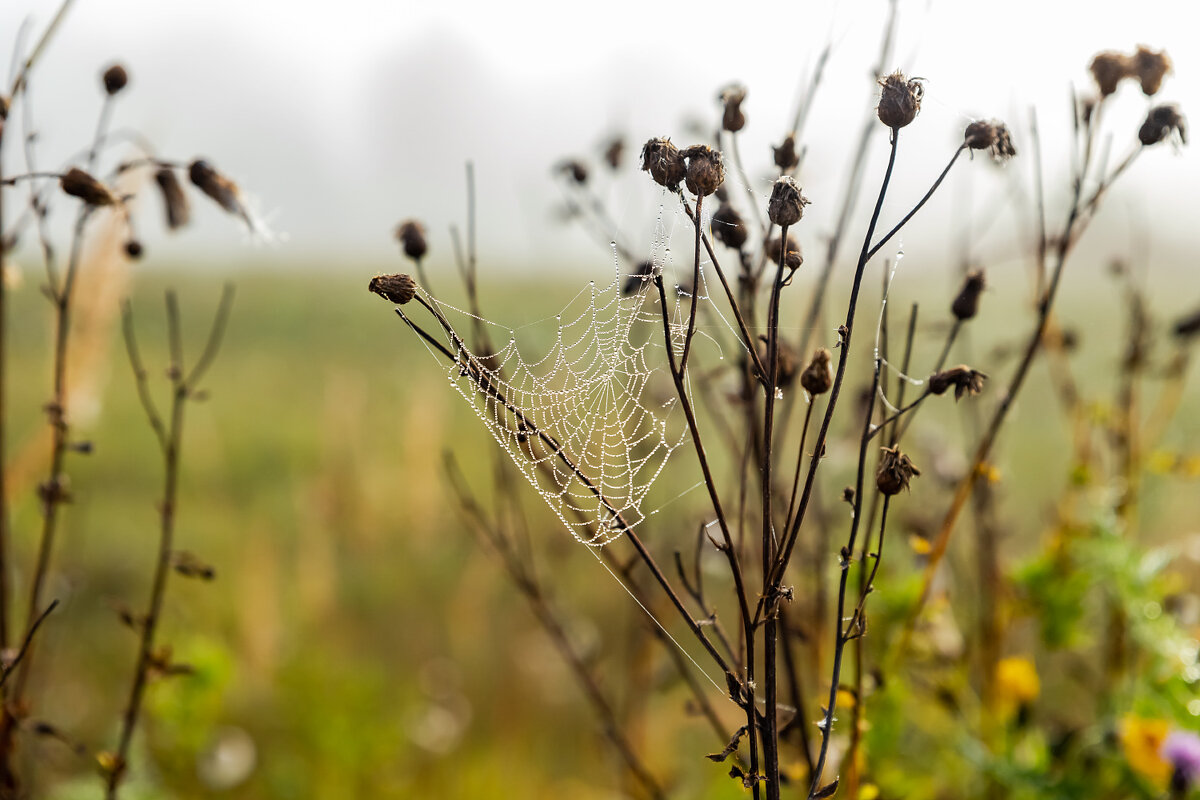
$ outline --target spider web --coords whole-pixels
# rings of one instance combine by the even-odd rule
[[[654,513],[643,511],[646,498],[673,453],[687,441],[687,429],[671,386],[663,352],[663,315],[653,276],[622,278],[618,269],[609,285],[599,289],[593,280],[554,318],[553,341],[544,356],[528,361],[519,350],[517,331],[422,294],[442,316],[449,350],[458,358],[446,376],[522,474],[577,540],[594,548],[604,546]],[[679,290],[668,293],[668,326],[677,356],[685,335],[687,299]],[[475,341],[507,342],[490,353],[472,352],[467,343],[468,330]]]

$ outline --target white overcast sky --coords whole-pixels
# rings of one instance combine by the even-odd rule
[[[157,203],[147,205],[144,239],[154,256],[267,257],[298,263],[348,266],[395,253],[390,231],[399,219],[415,215],[428,223],[435,254],[449,252],[448,226],[464,218],[463,163],[474,160],[479,187],[480,241],[485,260],[510,265],[605,261],[584,235],[555,223],[554,205],[561,196],[550,169],[564,155],[598,158],[600,144],[612,133],[625,133],[634,145],[658,134],[688,144],[687,118],[716,119],[718,88],[734,80],[749,87],[742,147],[756,191],[767,191],[770,145],[785,133],[799,85],[827,40],[835,49],[807,131],[811,152],[802,180],[811,199],[807,247],[829,228],[851,140],[870,101],[869,75],[887,12],[884,0],[832,0],[735,4],[629,2],[410,2],[391,0],[78,0],[32,83],[40,162],[51,165],[87,141],[99,103],[98,73],[115,59],[129,67],[131,84],[116,113],[116,124],[142,129],[168,157],[205,155],[255,195],[284,240],[267,249],[251,249],[231,223],[206,209],[194,230],[168,237],[156,231]],[[1091,88],[1085,67],[1098,49],[1132,50],[1139,42],[1168,50],[1177,68],[1159,96],[1200,117],[1200,48],[1196,44],[1198,5],[1191,0],[1124,2],[902,0],[894,65],[928,80],[923,115],[903,136],[892,214],[898,217],[940,168],[969,119],[982,116],[1009,119],[1022,131],[1031,106],[1039,109],[1050,186],[1063,184],[1069,86]],[[1122,195],[1113,198],[1115,227],[1176,219],[1161,248],[1193,251],[1200,220],[1200,172],[1194,152],[1163,149],[1145,157]],[[1006,201],[996,170],[978,161],[957,167],[956,180],[919,220],[905,244],[973,216],[978,220]],[[644,176],[630,173],[600,186],[627,241],[648,248],[661,195]],[[18,29],[27,18],[37,33],[53,15],[58,0],[1,0],[0,65],[5,71]],[[1147,105],[1131,84],[1114,111],[1114,159],[1134,133]],[[10,144],[5,155],[8,170],[20,167],[19,153]],[[886,138],[878,136],[873,164],[886,156]]]

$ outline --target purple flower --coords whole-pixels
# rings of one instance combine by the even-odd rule
[[[1161,749],[1161,756],[1174,767],[1173,784],[1184,790],[1196,784],[1200,779],[1200,736],[1192,732],[1172,731],[1165,740]]]

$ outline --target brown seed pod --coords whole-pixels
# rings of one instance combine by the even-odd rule
[[[794,225],[802,218],[804,206],[810,202],[803,194],[791,176],[783,176],[775,181],[770,199],[768,203],[768,216],[771,222],[782,227]]]
[[[1200,333],[1200,309],[1198,309],[1178,319],[1173,326],[1172,330],[1175,336],[1181,339],[1190,339]]]
[[[1122,53],[1111,51],[1106,51],[1098,54],[1094,57],[1090,65],[1090,70],[1102,97],[1107,97],[1115,92],[1121,79],[1131,74],[1132,64],[1130,59]]]
[[[952,303],[951,310],[955,317],[960,320],[966,320],[974,318],[977,314],[980,295],[986,286],[985,275],[982,269],[976,269],[969,272],[958,295]]]
[[[399,223],[395,230],[395,237],[402,244],[404,254],[415,261],[423,257],[427,251],[427,244],[424,227],[420,222],[410,219]]]
[[[688,190],[699,197],[707,196],[715,193],[724,180],[724,168],[721,153],[705,145],[694,145],[681,152],[687,163],[685,182]]]
[[[114,64],[106,69],[103,74],[102,79],[105,90],[110,97],[120,92],[127,85],[128,79],[128,75],[124,67],[119,64]]]
[[[787,247],[784,266],[792,270],[798,269],[803,264],[803,258],[798,243],[790,234],[787,238]],[[767,254],[774,263],[778,266],[782,247],[780,237],[776,236],[767,242]]]
[[[412,300],[416,292],[416,284],[411,277],[405,274],[378,275],[369,282],[369,291],[376,294],[397,305],[404,305]]]
[[[929,390],[931,394],[942,396],[949,388],[954,387],[956,401],[965,394],[974,395],[981,393],[986,375],[965,365],[960,365],[933,374],[929,379]]]
[[[799,371],[799,367],[796,352],[785,339],[779,338],[778,343],[777,355],[776,388],[786,388],[793,383]],[[757,350],[760,362],[765,368],[769,368],[768,338],[764,335],[759,335]]]
[[[740,214],[728,203],[722,203],[712,218],[711,227],[714,238],[731,249],[738,250],[744,246],[748,238],[748,228]]]
[[[103,184],[84,170],[73,167],[60,177],[60,186],[66,194],[82,199],[86,204],[95,207],[117,205],[119,201],[115,195]]]
[[[773,152],[774,162],[781,172],[787,172],[792,170],[798,165],[799,161],[795,145],[796,143],[794,134],[789,134],[779,146],[773,148]]]
[[[1172,62],[1164,51],[1154,51],[1143,45],[1139,45],[1131,60],[1131,74],[1139,80],[1143,93],[1147,96],[1152,96],[1158,92],[1164,78],[1172,69]]]
[[[129,239],[124,245],[124,251],[129,258],[135,260],[140,259],[144,251],[142,244],[137,239]]]
[[[800,378],[801,386],[811,395],[815,397],[830,390],[834,381],[834,372],[831,360],[831,352],[826,348],[821,347],[814,351],[811,362],[802,372]]]
[[[642,148],[642,171],[648,171],[655,182],[673,192],[678,191],[679,185],[686,177],[687,167],[683,155],[667,137],[650,139]]]
[[[740,107],[746,96],[746,89],[739,85],[732,85],[723,89],[717,99],[724,104],[722,123],[723,129],[730,132],[738,132],[745,126],[746,118]]]
[[[623,160],[625,148],[625,142],[623,137],[617,136],[610,140],[605,149],[603,158],[612,170],[618,170]]]
[[[918,114],[923,94],[922,78],[909,78],[898,70],[878,82],[882,88],[880,100],[877,109],[877,115],[881,122],[894,130],[904,127],[911,123]]]
[[[890,448],[884,447],[876,475],[876,486],[883,495],[893,496],[909,488],[909,484],[912,477],[920,475],[920,471],[914,466],[910,458],[896,447]]]
[[[562,174],[566,175],[577,184],[582,185],[586,184],[589,174],[588,170],[585,164],[576,159],[569,159],[562,162],[557,166],[556,170]]]
[[[189,180],[206,195],[215,201],[227,212],[245,217],[245,213],[240,198],[240,191],[235,183],[215,170],[212,166],[202,159],[198,159],[189,164]]]
[[[155,173],[155,180],[163,197],[166,213],[168,229],[175,230],[186,225],[190,218],[190,205],[174,170],[168,167],[162,167]]]
[[[1176,106],[1168,104],[1154,107],[1149,112],[1138,133],[1139,140],[1143,146],[1149,146],[1160,142],[1170,137],[1174,134],[1178,136],[1179,142],[1186,144],[1186,126],[1184,117],[1180,114]]]

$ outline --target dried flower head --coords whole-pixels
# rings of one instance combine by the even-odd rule
[[[1176,337],[1183,339],[1187,339],[1195,336],[1200,333],[1200,308],[1178,319],[1173,326],[1173,332]]]
[[[687,167],[683,155],[669,139],[664,137],[651,139],[642,147],[642,171],[648,171],[655,182],[673,192],[678,191],[679,185],[686,177]]]
[[[911,123],[918,114],[923,93],[922,79],[916,78],[910,79],[898,70],[878,82],[882,88],[880,100],[877,109],[877,114],[880,121],[893,130],[904,127]]]
[[[715,193],[724,180],[724,168],[721,153],[705,145],[693,145],[681,152],[687,162],[685,183],[689,191],[700,197]]]
[[[105,90],[109,96],[113,96],[122,90],[127,84],[128,80],[128,76],[127,72],[123,66],[119,64],[114,64],[106,69],[102,75],[102,79]]]
[[[778,341],[777,350],[776,377],[775,386],[779,388],[786,388],[793,383],[799,371],[799,366],[796,352],[782,336]],[[760,334],[757,348],[760,363],[769,369],[768,360],[769,360],[768,337]]]
[[[415,261],[421,259],[427,251],[427,245],[424,226],[420,222],[410,219],[399,223],[395,230],[395,237],[401,243],[406,256]]]
[[[929,392],[935,395],[943,395],[949,388],[954,387],[956,401],[965,394],[974,395],[981,393],[986,375],[965,365],[959,365],[933,374],[929,379]]]
[[[821,347],[814,351],[811,362],[803,371],[800,377],[801,386],[811,395],[815,397],[828,391],[832,386],[835,377],[831,359],[831,352],[826,348]]]
[[[559,163],[556,170],[569,178],[576,183],[582,185],[586,183],[588,178],[588,170],[585,164],[578,160],[574,159],[569,159]]]
[[[416,292],[416,284],[410,276],[405,274],[378,275],[369,282],[369,291],[376,294],[397,305],[404,305],[412,300]]]
[[[920,475],[920,471],[914,466],[910,458],[896,447],[889,448],[885,447],[882,451],[879,465],[876,474],[876,486],[883,495],[893,496],[908,488],[912,477]]]
[[[190,208],[188,200],[173,169],[166,167],[162,167],[155,173],[155,181],[163,197],[166,213],[168,229],[174,230],[186,225],[190,218]]]
[[[60,186],[65,193],[71,196],[78,197],[88,205],[94,207],[115,205],[119,203],[118,198],[103,184],[84,170],[73,167],[60,177]]]
[[[748,238],[748,228],[740,214],[729,203],[722,203],[711,219],[711,226],[713,237],[731,249],[738,250],[744,246]]]
[[[774,162],[781,172],[788,172],[795,168],[799,163],[799,159],[796,150],[796,142],[794,134],[789,134],[779,146],[773,148],[773,152]]]
[[[951,311],[958,320],[966,320],[974,318],[977,314],[980,295],[986,286],[985,275],[982,269],[970,270],[966,277],[962,288],[952,304]]]
[[[206,195],[219,204],[223,209],[232,214],[239,215],[248,220],[247,213],[241,201],[240,190],[234,182],[217,171],[203,159],[198,159],[189,164],[189,180]]]
[[[810,202],[803,194],[791,176],[783,176],[775,181],[770,199],[768,203],[768,215],[771,222],[782,227],[794,225],[802,218],[804,206]]]
[[[137,239],[129,239],[124,245],[124,251],[127,257],[135,260],[140,258],[144,252],[142,244]]]
[[[627,277],[622,287],[622,294],[627,296],[633,294],[645,284],[654,275],[655,267],[653,261],[648,260],[640,263],[634,269]]]
[[[1106,51],[1098,54],[1094,57],[1090,65],[1090,70],[1102,97],[1106,97],[1114,93],[1120,80],[1131,74],[1132,67],[1131,60],[1124,54],[1113,51]]]
[[[1164,78],[1172,69],[1172,62],[1164,51],[1154,51],[1143,45],[1139,45],[1131,60],[1131,74],[1139,80],[1143,93],[1147,96],[1152,96],[1158,92]]]
[[[803,264],[803,258],[798,244],[790,234],[787,238],[787,248],[784,257],[785,261],[784,266],[792,270],[798,269]],[[768,255],[774,263],[778,266],[782,248],[780,237],[776,236],[769,241],[766,246]]]
[[[605,148],[603,157],[605,161],[611,169],[615,170],[619,168],[623,160],[625,148],[625,142],[623,137],[617,136],[610,140]]]
[[[722,124],[723,129],[730,132],[738,132],[745,126],[746,118],[740,107],[746,96],[746,89],[739,85],[731,85],[722,90],[718,97],[719,101],[724,105]]]
[[[979,120],[969,124],[965,130],[964,141],[967,146],[974,150],[987,150],[996,161],[1003,161],[1015,156],[1016,152],[1012,144],[1010,132],[1002,122]]]
[[[1154,107],[1149,112],[1138,133],[1139,140],[1144,147],[1152,145],[1177,135],[1179,143],[1186,144],[1186,130],[1185,119],[1174,105],[1168,104]]]

